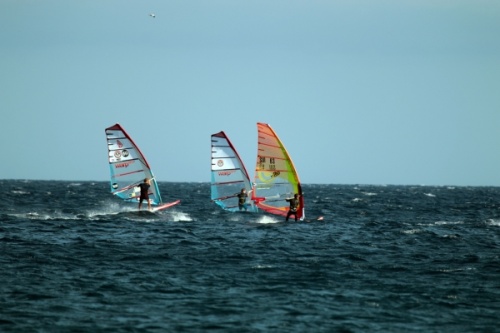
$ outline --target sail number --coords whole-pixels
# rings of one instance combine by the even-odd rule
[[[269,170],[271,171],[275,171],[276,169],[275,163],[275,159],[271,157],[270,159]]]
[[[269,160],[269,164],[267,168],[266,167],[266,157],[259,156],[259,160],[258,169],[261,170],[266,170],[273,171],[271,177],[276,177],[280,175],[280,171],[277,171],[276,168],[275,159],[274,157],[270,157]]]

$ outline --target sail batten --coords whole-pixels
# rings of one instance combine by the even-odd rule
[[[216,182],[212,183],[215,185],[219,185],[236,184],[245,184],[245,181],[241,181],[241,180],[239,181],[234,181],[220,182]]]

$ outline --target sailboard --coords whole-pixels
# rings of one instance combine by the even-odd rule
[[[252,187],[248,173],[236,150],[225,133],[222,131],[211,135],[211,200],[223,209],[232,212],[240,211],[238,204],[238,195],[242,189],[245,189],[247,194],[251,196]],[[251,212],[257,212],[258,210],[254,203],[248,198],[246,205],[246,211]]]
[[[140,188],[137,186],[147,178],[150,182],[149,195],[149,199],[152,206],[152,211],[156,211],[166,209],[180,203],[180,200],[163,204],[157,182],[149,165],[145,157],[129,135],[120,124],[116,124],[105,129],[108,148],[108,160],[110,171],[110,185],[112,194],[127,202],[133,202],[138,204],[140,196]],[[142,203],[147,205],[147,201]]]
[[[253,198],[258,208],[266,212],[277,215],[286,216],[289,210],[290,204],[285,199],[292,198],[295,194],[299,194],[299,206],[297,212],[297,218],[301,220],[305,219],[305,211],[301,185],[298,174],[290,156],[285,147],[275,132],[270,125],[263,123],[257,123],[258,133],[258,143],[257,158],[255,170]]]

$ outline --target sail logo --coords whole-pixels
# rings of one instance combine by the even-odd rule
[[[117,140],[117,144],[120,149],[121,147],[122,149],[123,145],[120,140]]]
[[[218,175],[221,176],[229,176],[235,172],[234,170],[229,170],[231,171],[222,171],[218,172]]]
[[[135,161],[131,160],[133,161],[129,161],[115,164],[115,168],[125,168],[132,164]]]
[[[217,166],[220,167],[222,167],[224,164],[223,160],[218,160],[217,162]]]
[[[121,153],[122,152],[118,150],[114,152],[114,156],[116,159],[120,159],[122,155]]]
[[[261,182],[266,183],[274,182],[276,177],[279,176],[280,172],[278,171],[271,172],[267,171],[259,171],[257,174],[257,176]]]

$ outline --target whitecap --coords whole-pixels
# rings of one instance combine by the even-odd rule
[[[494,219],[490,219],[485,222],[489,225],[496,226],[500,226],[500,220]]]
[[[412,229],[410,230],[406,230],[402,231],[403,233],[408,234],[414,234],[422,232],[422,230],[420,229]]]
[[[30,194],[30,192],[19,190],[12,190],[11,193],[15,194],[19,194],[23,195]]]
[[[433,224],[438,225],[451,225],[462,224],[465,222],[461,221],[437,221]]]
[[[172,220],[176,222],[188,222],[193,221],[193,220],[189,214],[181,212],[173,212],[169,214],[172,216]]]
[[[272,217],[268,216],[263,216],[259,218],[257,222],[258,223],[264,224],[277,223],[281,222]]]

